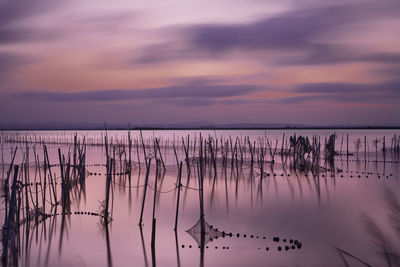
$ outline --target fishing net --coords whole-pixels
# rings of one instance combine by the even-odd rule
[[[223,235],[223,233],[212,227],[214,226],[210,225],[203,219],[205,232],[204,230],[204,244],[206,244],[214,239],[219,237]],[[194,238],[199,246],[201,245],[202,232],[201,229],[201,219],[199,219],[194,226],[187,230],[185,231],[189,234]]]

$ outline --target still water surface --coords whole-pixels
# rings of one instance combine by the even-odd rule
[[[138,169],[136,149],[132,149],[133,169],[131,175],[115,175],[112,185],[112,222],[107,225],[102,224],[98,216],[74,214],[78,212],[98,212],[105,197],[106,175],[105,147],[94,144],[103,142],[105,131],[77,131],[78,139],[87,141],[86,172],[85,187],[73,193],[70,210],[73,214],[53,216],[36,225],[32,223],[20,225],[19,246],[17,261],[18,266],[252,266],[347,266],[365,266],[361,261],[376,266],[397,265],[396,257],[400,255],[400,204],[399,159],[389,150],[394,133],[399,135],[399,130],[301,130],[273,131],[219,130],[210,131],[143,131],[144,139],[159,138],[166,167],[165,175],[159,180],[155,206],[156,227],[155,248],[151,248],[152,215],[155,171],[155,165],[150,169],[149,182],[143,217],[143,228],[138,227],[143,196],[146,171],[142,153],[139,149],[142,168]],[[204,210],[206,222],[227,235],[208,240],[203,254],[196,239],[186,232],[199,220],[199,199],[197,175],[193,169],[190,178],[187,174],[181,140],[189,135],[192,142],[200,136],[221,139],[232,139],[248,137],[253,141],[268,139],[280,151],[283,133],[288,137],[292,134],[309,136],[318,135],[322,142],[336,132],[336,154],[333,166],[328,166],[331,171],[321,172],[318,176],[283,167],[281,157],[277,157],[272,167],[267,162],[265,170],[269,175],[261,179],[256,169],[252,171],[248,164],[223,168],[220,161],[217,165],[217,176],[210,167],[205,171],[204,190]],[[18,146],[15,163],[21,164],[26,144],[4,141],[25,137],[29,142],[30,162],[34,162],[34,153],[43,161],[43,146],[32,141],[45,140],[48,144],[50,164],[58,164],[58,147],[65,156],[72,147],[74,131],[31,131],[27,132],[4,132],[2,138],[2,177],[6,176],[13,149]],[[181,189],[178,227],[177,234],[173,231],[178,190],[177,185],[178,170],[171,143],[175,138],[179,160],[183,162],[182,183],[185,187]],[[108,137],[114,144],[127,142],[128,131],[108,131]],[[40,181],[38,169],[31,167],[29,171],[30,181]],[[368,143],[356,152],[354,142],[359,138],[363,141],[365,136]],[[48,204],[45,211],[50,214],[61,213],[61,207],[56,211]],[[1,225],[4,220],[4,202],[2,197],[0,216]],[[139,142],[139,133],[132,130],[131,135],[134,142]],[[301,248],[292,248],[291,240],[301,241]],[[387,149],[385,156],[381,150],[384,135]],[[345,156],[349,134],[349,151],[353,155]],[[52,171],[59,177],[59,167],[53,167]],[[377,140],[378,154],[372,141]],[[279,237],[279,242],[274,242],[273,237]]]

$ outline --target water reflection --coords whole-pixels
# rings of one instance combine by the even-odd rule
[[[111,267],[113,266],[112,262],[112,258],[111,247],[109,233],[109,226],[107,222],[104,227],[106,239],[107,255],[107,266]]]
[[[147,153],[138,145],[131,151],[135,154],[128,156],[127,148],[120,144],[109,144],[110,161],[103,165],[104,151],[93,147],[83,150],[80,145],[74,158],[67,145],[60,150],[61,159],[48,161],[38,169],[38,164],[26,164],[29,157],[23,156],[21,166],[22,172],[11,170],[10,179],[17,172],[16,184],[4,187],[4,208],[2,213],[4,225],[14,225],[8,233],[3,231],[2,244],[3,266],[53,265],[68,262],[65,256],[76,257],[72,248],[80,242],[76,235],[85,236],[94,247],[104,246],[104,242],[99,242],[90,230],[97,222],[101,225],[107,253],[104,257],[103,263],[109,266],[122,266],[134,260],[143,261],[146,267],[150,264],[146,250],[150,249],[152,266],[168,264],[172,266],[186,266],[189,260],[199,256],[199,266],[206,265],[206,244],[213,241],[222,244],[233,244],[234,254],[251,255],[255,266],[263,266],[256,260],[260,258],[285,262],[286,258],[292,259],[304,252],[307,257],[314,257],[306,250],[289,254],[261,254],[258,250],[266,247],[275,233],[294,236],[310,234],[307,245],[318,244],[319,240],[313,232],[301,227],[307,223],[307,216],[311,217],[322,230],[327,232],[332,225],[324,225],[324,214],[338,214],[337,210],[350,206],[353,213],[362,213],[361,203],[374,205],[362,219],[383,263],[392,266],[400,263],[397,247],[400,237],[400,204],[393,192],[388,189],[385,193],[388,223],[399,240],[387,236],[387,229],[371,210],[378,209],[383,213],[383,206],[379,204],[380,198],[373,195],[379,184],[389,183],[393,188],[398,186],[395,179],[399,174],[397,159],[386,153],[371,156],[362,152],[357,158],[350,155],[326,156],[328,160],[321,158],[315,160],[309,148],[311,144],[297,136],[292,148],[284,147],[280,151],[278,141],[257,139],[258,144],[244,146],[245,141],[238,138],[221,142],[216,150],[216,139],[197,139],[183,138],[181,143],[171,147],[162,139],[146,140],[135,139],[133,144],[146,143]],[[248,239],[213,240],[223,233],[211,228],[204,220],[206,214],[207,219],[231,231],[242,231],[266,236],[270,239],[264,243]],[[375,259],[365,259],[355,251],[351,253],[337,244],[335,248],[342,264],[346,265],[350,256],[366,263]],[[189,227],[200,212],[199,231],[188,231],[189,235],[178,231],[173,232],[176,206],[180,227]],[[207,254],[211,266],[218,257],[234,264],[244,264],[246,259],[229,260],[226,255],[211,252]],[[143,249],[138,256],[134,250],[128,256],[123,253],[125,247],[124,237]],[[193,236],[199,250],[181,250],[179,240],[186,244],[191,244]],[[85,173],[79,165],[79,150],[88,154]],[[89,265],[94,265],[90,252],[80,249]],[[151,229],[152,237],[145,231],[145,236],[142,224],[154,222]],[[109,208],[98,208],[99,203],[109,198]],[[109,176],[112,181],[109,186],[109,197],[104,193]],[[58,146],[49,148],[49,154],[57,155]],[[139,219],[140,224],[138,235],[132,229]],[[175,246],[166,246],[166,240],[175,241]],[[371,194],[371,200],[362,200],[365,194]],[[105,214],[113,219],[112,223],[104,219]],[[365,249],[370,249],[372,244],[363,244]],[[349,196],[354,197],[355,205],[349,201]],[[143,161],[133,162],[133,157]],[[176,163],[183,162],[181,169]],[[157,245],[154,239],[157,231]],[[266,146],[259,150],[260,144]]]
[[[383,192],[384,199],[386,206],[385,212],[386,214],[386,220],[377,221],[367,214],[363,214],[361,217],[361,221],[370,239],[377,250],[374,254],[378,256],[379,262],[378,260],[379,266],[400,266],[400,249],[399,245],[400,237],[400,203],[399,199],[392,190],[385,186]],[[369,259],[362,259],[358,256],[342,249],[334,246],[334,249],[338,251],[339,255],[345,266],[350,266],[347,257],[353,259],[366,266],[371,266],[376,265],[368,263]],[[385,229],[381,225],[387,222],[392,227]],[[388,231],[393,233],[396,235],[387,235]]]

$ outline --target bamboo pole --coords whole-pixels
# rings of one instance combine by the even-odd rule
[[[106,186],[106,190],[105,205],[104,222],[107,224],[109,220],[109,203],[110,189],[112,181],[112,167],[114,163],[112,159],[109,158],[106,160],[110,162],[107,164],[108,168],[107,171]]]
[[[151,157],[148,162],[148,164],[146,164],[146,171],[145,182],[143,196],[142,202],[141,213],[139,222],[139,226],[142,226],[143,213],[145,204],[147,188],[149,175],[151,163]]]
[[[177,203],[176,210],[175,223],[174,230],[176,233],[177,229],[178,220],[179,208],[180,196],[181,186],[182,188],[181,179],[182,167],[182,163],[181,161],[179,166],[178,183],[178,188]]]
[[[159,161],[157,158],[156,163],[156,171],[155,180],[154,193],[153,202],[152,221],[152,231],[151,242],[151,246],[154,250],[155,244],[156,224],[155,211],[157,195],[157,183],[159,172],[160,159]]]

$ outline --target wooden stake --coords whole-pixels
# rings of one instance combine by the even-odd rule
[[[178,188],[177,203],[176,210],[175,225],[174,230],[176,233],[177,229],[178,219],[179,207],[180,197],[181,185],[182,187],[181,180],[182,166],[182,162],[180,162],[179,169],[178,180]]]

